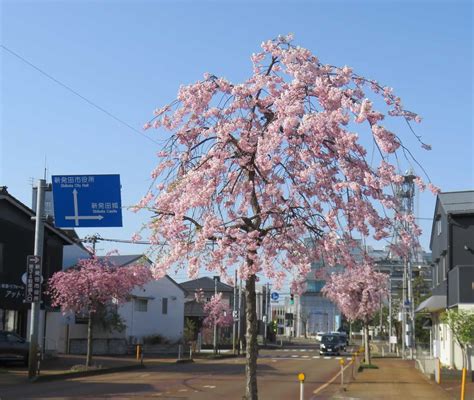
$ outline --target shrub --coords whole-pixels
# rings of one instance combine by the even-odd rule
[[[155,334],[153,335],[145,336],[143,339],[143,343],[148,345],[165,344],[169,344],[169,340],[163,336],[159,334]]]

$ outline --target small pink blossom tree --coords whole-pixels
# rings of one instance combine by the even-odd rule
[[[69,312],[88,315],[88,326],[86,367],[90,367],[92,360],[92,340],[93,316],[101,307],[109,305],[110,303],[121,304],[127,301],[132,290],[136,287],[140,287],[153,278],[149,269],[141,264],[128,267],[117,267],[112,265],[107,258],[100,258],[94,255],[90,258],[80,260],[76,267],[63,271],[57,272],[48,280],[49,290],[53,306],[59,306],[63,313]]]
[[[203,304],[203,309],[206,316],[203,321],[203,325],[209,328],[214,328],[215,342],[214,352],[217,353],[217,330],[221,328],[232,326],[233,322],[232,312],[228,304],[222,300],[222,293],[218,293],[212,296],[208,303],[204,298],[204,294],[201,289],[195,293],[195,298],[197,302]]]
[[[376,272],[370,264],[364,264],[345,269],[343,272],[330,274],[322,290],[323,294],[336,304],[349,321],[353,322],[358,320],[364,323],[364,335],[365,363],[371,364],[370,354],[368,324],[378,310],[381,302],[388,294],[387,286],[388,278],[387,274]]]
[[[247,80],[237,83],[207,73],[203,81],[181,87],[176,100],[155,112],[155,118],[144,126],[172,132],[164,138],[164,145],[157,154],[159,160],[151,175],[156,182],[135,208],[151,210],[154,214],[148,225],[149,240],[157,246],[166,245],[166,252],[161,252],[154,266],[156,276],[163,276],[169,268],[187,267],[190,278],[196,278],[201,267],[217,272],[225,279],[230,275],[227,270],[238,266],[240,279],[245,280],[246,314],[246,399],[257,400],[257,327],[255,283],[258,275],[265,275],[278,288],[290,277],[292,292],[299,291],[312,261],[324,259],[329,265],[355,266],[357,262],[352,253],[355,238],[373,236],[376,241],[388,238],[395,219],[407,220],[396,250],[402,253],[410,248],[413,236],[420,232],[410,217],[398,211],[398,203],[392,189],[404,181],[396,164],[412,154],[403,144],[402,135],[393,133],[390,119],[401,118],[413,134],[411,123],[421,121],[418,115],[404,108],[401,101],[390,88],[356,74],[351,68],[324,64],[308,50],[293,45],[291,36],[263,42],[261,53],[252,55],[253,73]],[[373,156],[367,157],[366,143],[373,147]],[[426,184],[417,176],[416,182],[423,190]],[[430,149],[415,135],[423,149]],[[309,238],[314,245],[306,246]]]
[[[204,319],[203,324],[208,327],[212,327],[215,325],[220,328],[225,328],[233,325],[233,321],[232,312],[228,304],[222,300],[222,293],[217,294],[212,296],[209,302],[204,303],[203,308],[206,314],[206,318]]]

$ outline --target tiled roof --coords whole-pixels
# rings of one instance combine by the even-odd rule
[[[99,259],[108,259],[111,264],[118,267],[126,266],[138,261],[145,256],[142,255],[144,254],[136,254],[134,255],[120,255],[102,256],[98,256]]]
[[[204,291],[214,291],[215,287],[213,278],[209,277],[203,277],[193,280],[188,281],[180,284],[185,290],[189,292],[193,292],[196,290],[201,289]],[[219,281],[217,284],[217,292],[233,292],[233,287],[229,285],[223,283]]]
[[[184,312],[184,316],[187,317],[205,317],[206,313],[204,312],[203,305],[195,300],[190,300],[192,301],[188,301],[185,303]]]
[[[438,196],[441,205],[447,214],[474,213],[474,191],[462,191],[458,192],[453,192],[439,193]]]

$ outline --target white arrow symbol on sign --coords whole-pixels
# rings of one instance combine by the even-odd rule
[[[75,188],[72,192],[73,196],[74,208],[74,216],[65,216],[66,221],[67,220],[74,220],[75,222],[75,226],[79,226],[79,220],[101,220],[104,218],[102,215],[94,216],[79,216],[78,205],[78,192]]]
[[[76,189],[74,189],[73,192],[74,210],[74,216],[76,217],[75,221],[75,225],[78,226],[78,220],[77,218],[79,213],[78,212],[78,202],[77,193],[78,193]]]

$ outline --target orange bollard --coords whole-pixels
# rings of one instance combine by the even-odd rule
[[[460,400],[465,400],[465,395],[466,377],[466,368],[463,368],[462,371],[462,378],[461,391],[461,395]]]
[[[136,360],[140,360],[141,348],[142,347],[138,344],[137,343],[136,350]]]

